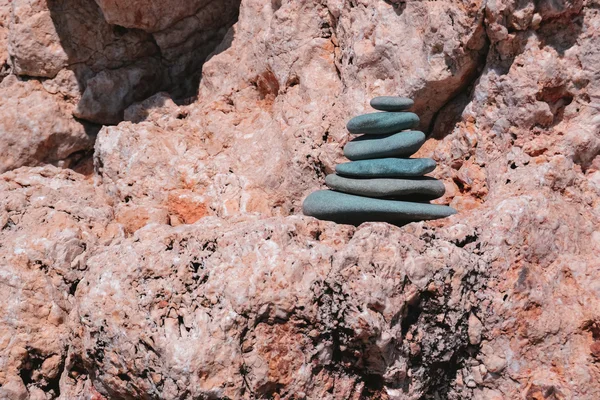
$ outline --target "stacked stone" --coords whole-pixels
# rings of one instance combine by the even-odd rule
[[[326,184],[331,190],[321,190],[308,195],[303,204],[304,214],[325,220],[329,220],[341,223],[357,224],[370,221],[379,221],[400,224],[412,221],[444,218],[457,212],[449,206],[429,204],[429,200],[443,196],[445,189],[442,182],[424,175],[434,170],[436,166],[435,161],[429,158],[410,158],[424,143],[426,139],[424,132],[409,130],[418,126],[419,118],[416,114],[406,111],[415,103],[410,99],[398,97],[385,96],[372,99],[371,106],[380,112],[365,114],[351,119],[346,126],[350,134],[363,134],[347,143],[344,149],[344,154],[351,162],[336,165],[336,174],[326,176]]]

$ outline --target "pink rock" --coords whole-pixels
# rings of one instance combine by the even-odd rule
[[[122,1],[96,0],[102,11],[107,22],[111,24],[118,25],[128,28],[136,28],[151,32],[161,31],[186,17],[196,14],[201,8],[210,8],[212,0],[195,0],[191,1],[177,0],[166,3],[147,1],[148,0],[134,2]],[[233,2],[229,2],[232,8],[238,6]]]
[[[419,399],[600,398],[597,369],[600,337],[598,258],[600,253],[599,16],[593,4],[578,2],[416,2],[330,1],[319,3],[243,0],[235,27],[228,29],[234,11],[223,4],[151,5],[81,1],[67,13],[35,11],[45,3],[33,3],[12,26],[25,36],[14,42],[31,44],[10,55],[17,64],[53,77],[42,81],[3,77],[0,125],[21,121],[15,137],[0,131],[0,143],[18,143],[0,153],[4,169],[69,159],[78,128],[69,116],[78,102],[80,115],[97,122],[127,120],[101,129],[95,144],[94,170],[88,177],[52,167],[19,169],[0,175],[0,285],[7,294],[0,315],[0,397],[30,399],[60,398],[218,398]],[[398,227],[376,222],[355,227],[323,222],[299,215],[302,198],[323,186],[324,176],[343,160],[342,149],[349,136],[344,127],[350,117],[369,111],[368,101],[379,94],[415,97],[415,109],[434,136],[415,156],[435,158],[439,165],[433,174],[449,188],[441,203],[456,205],[460,213],[447,219]],[[135,70],[136,66],[153,61],[172,77],[197,77],[205,53],[228,31],[223,42],[203,67],[197,98],[173,101],[178,96],[142,90],[158,69]],[[31,43],[41,32],[28,32],[33,17],[49,16],[65,23],[55,25],[66,55],[81,68],[58,68],[63,59]],[[67,138],[48,146],[37,143],[53,132],[68,132]],[[117,28],[104,21],[113,22],[146,30]],[[6,24],[0,24],[0,56]]]
[[[44,77],[52,78],[63,68],[68,65],[68,54],[61,44],[59,35],[52,19],[51,14],[44,0],[36,0],[32,2],[23,0],[11,1],[10,23],[8,37],[9,54],[13,57],[15,72],[20,75]]]
[[[76,0],[67,7],[61,3],[41,1],[26,2],[20,0],[4,4],[0,2],[0,18],[7,21],[0,26],[0,80],[11,70],[20,77],[53,78],[66,69],[76,71],[80,101],[75,112],[75,117],[100,124],[115,124],[123,120],[123,110],[134,102],[141,101],[161,90],[168,89],[180,97],[190,96],[197,91],[197,83],[203,62],[213,52],[237,17],[240,1],[216,2],[198,1],[194,3],[147,5],[140,10],[140,4],[101,2],[102,9],[92,0]],[[138,22],[129,25],[126,21],[113,21],[114,14],[126,19],[130,17]],[[158,31],[155,36],[136,28],[143,19],[147,31]],[[129,7],[136,12],[123,13]],[[111,7],[116,7],[120,10],[115,13]],[[106,11],[107,21],[102,11]]]
[[[0,27],[0,81],[8,74],[10,67],[9,63],[8,46],[8,27],[3,23]],[[10,5],[7,0],[2,0],[4,1],[0,1],[0,20],[5,21],[9,21]]]
[[[68,315],[73,307],[73,294],[86,269],[86,260],[95,247],[118,234],[118,229],[111,231],[112,209],[104,201],[103,195],[76,173],[51,167],[39,168],[23,168],[0,176],[0,226],[0,271],[2,292],[4,299],[0,306],[0,317],[3,322],[0,332],[0,396],[4,398],[28,398],[41,390],[54,399],[58,394],[58,386],[63,374],[70,333]]]
[[[73,113],[76,117],[101,124],[116,124],[122,120],[124,109],[134,102],[143,100],[150,96],[161,88],[162,82],[165,78],[164,72],[158,62],[153,60],[147,60],[127,67],[106,71],[102,71],[86,82],[86,87],[76,108]]]
[[[45,163],[62,163],[68,166],[70,161],[63,161],[76,153],[90,149],[93,145],[93,138],[86,133],[86,126],[72,118],[73,105],[64,100],[63,96],[50,94],[44,89],[43,85],[36,81],[20,81],[12,75],[5,78],[0,84],[0,107],[2,115],[0,119],[0,170],[2,172],[24,165],[37,165]]]

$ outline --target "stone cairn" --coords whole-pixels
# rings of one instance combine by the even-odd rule
[[[303,214],[325,220],[356,225],[370,221],[381,221],[399,225],[413,221],[436,219],[446,217],[456,213],[454,209],[447,206],[430,204],[429,200],[442,197],[446,189],[441,181],[423,175],[433,171],[437,165],[431,158],[409,158],[424,144],[426,137],[424,133],[419,131],[407,130],[419,126],[419,117],[411,112],[405,112],[415,103],[409,98],[385,96],[372,99],[370,103],[374,109],[382,111],[358,116],[348,121],[347,128],[351,134],[364,134],[347,143],[344,149],[344,154],[351,162],[336,165],[336,173],[326,176],[326,184],[331,190],[320,190],[312,193],[303,201]]]

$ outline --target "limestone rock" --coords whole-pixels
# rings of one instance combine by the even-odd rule
[[[59,3],[37,0],[33,2],[18,0],[11,2],[11,18],[9,28],[9,52],[14,62],[16,74],[38,77],[54,77],[63,68],[78,63],[87,65],[97,72],[102,69],[115,68],[156,53],[156,46],[152,43],[149,35],[142,32],[116,30],[105,22],[94,0],[74,0],[69,8]]]
[[[230,27],[236,22],[239,12],[240,0],[212,0],[199,8],[198,11],[175,21],[168,28],[153,33],[153,37],[160,50],[163,62],[167,65],[171,79],[169,91],[176,97],[184,97],[197,92],[203,64],[208,57],[227,48],[233,34]],[[182,10],[187,9],[186,14],[195,8],[193,3],[200,3],[196,0],[195,2],[182,2],[180,6]],[[160,13],[158,18],[163,19],[170,13]],[[168,6],[158,6],[169,8],[173,7],[173,3],[168,3]],[[118,13],[118,18],[122,17],[123,13]],[[155,8],[158,3],[153,4]]]
[[[19,81],[15,76],[9,76],[0,83],[0,107],[2,115],[0,119],[0,173],[25,165],[37,165],[45,163],[69,165],[69,161],[63,161],[79,152],[91,149],[93,145],[93,127],[88,127],[72,118],[73,105],[64,101],[62,96],[49,94],[39,82],[33,81]]]
[[[75,172],[50,167],[40,168],[26,168],[0,175],[0,273],[0,285],[4,298],[0,306],[0,318],[3,322],[0,331],[0,398],[33,398],[36,391],[49,398],[57,398],[64,368],[70,333],[67,316],[73,307],[73,295],[85,272],[87,259],[96,246],[118,234],[119,230],[111,230],[112,209],[105,201],[104,195]]]
[[[394,346],[401,337],[401,311],[410,302],[410,295],[397,290],[405,284],[410,262],[423,254],[431,261],[430,274],[441,273],[446,261],[452,258],[463,260],[465,270],[454,278],[458,283],[467,271],[479,271],[475,257],[448,242],[439,240],[429,244],[386,224],[369,224],[358,230],[305,217],[293,216],[225,224],[221,219],[207,218],[196,224],[178,227],[148,226],[125,241],[103,249],[88,261],[89,272],[77,291],[77,319],[82,325],[74,342],[86,368],[95,370],[95,385],[105,397],[126,397],[145,392],[157,397],[176,397],[187,391],[194,397],[208,396],[238,398],[267,397],[277,392],[284,396],[303,392],[309,398],[352,398],[366,392],[357,374],[324,367],[338,364],[335,354],[366,373],[384,376],[391,386],[404,380],[409,345]],[[422,358],[427,364],[435,357],[424,343]],[[372,388],[375,397],[385,396],[385,392]],[[144,377],[143,370],[152,371],[153,377]],[[409,284],[409,291],[416,294],[419,290]],[[336,382],[334,389],[322,382]],[[320,373],[308,373],[316,365]],[[458,287],[453,295],[461,297]],[[456,340],[452,333],[446,340]],[[340,330],[346,332],[338,339]]]
[[[483,326],[480,320],[473,314],[470,314],[468,322],[468,330],[469,342],[473,345],[478,345],[481,341]]]
[[[60,70],[68,65],[68,54],[61,44],[59,34],[44,0],[27,1],[23,0],[16,0],[11,2],[10,20],[8,34],[8,50],[13,59],[16,74],[23,75],[53,78]]]
[[[73,0],[68,7],[60,2],[35,1],[31,2],[17,0],[0,6],[0,15],[5,22],[0,30],[0,79],[12,68],[16,75],[39,78],[53,78],[66,69],[77,70],[78,90],[84,101],[78,105],[76,117],[103,124],[115,124],[121,121],[123,110],[134,102],[143,100],[161,90],[169,88],[175,95],[182,97],[189,96],[196,92],[199,72],[203,63],[221,41],[238,14],[239,1],[219,2],[200,1],[166,5],[153,4],[98,2],[102,9],[92,0]],[[154,38],[149,32],[161,31]]]
[[[0,307],[0,398],[39,399],[62,399],[226,397],[233,398],[403,399],[504,399],[531,398],[598,399],[599,314],[597,275],[600,246],[599,28],[598,2],[498,1],[416,2],[367,0],[310,2],[243,0],[236,26],[213,30],[228,35],[209,61],[203,64],[197,98],[174,102],[164,94],[128,107],[127,122],[101,129],[96,145],[94,170],[89,178],[57,169],[44,179],[39,169],[23,168],[3,175],[0,218],[1,293],[9,293]],[[343,159],[342,148],[350,136],[344,126],[348,116],[370,112],[369,99],[390,93],[413,97],[423,133],[435,132],[414,157],[435,159],[439,167],[431,174],[445,183],[446,195],[435,202],[453,205],[461,213],[446,219],[397,226],[370,222],[356,228],[299,216],[301,200],[317,189]],[[148,58],[160,60],[165,69],[198,78],[200,71],[162,56],[166,44],[190,37],[194,45],[173,45],[173,56],[203,43],[200,23],[168,33],[179,24],[192,24],[200,9],[158,34],[108,24],[94,1],[74,2],[51,2],[50,17],[72,64],[51,79],[8,75],[16,61],[10,53],[0,79],[46,94],[71,111],[90,79],[103,71],[124,68]],[[18,53],[40,65],[59,66],[42,51]],[[13,113],[21,88],[0,94],[14,105],[0,107]],[[47,127],[60,126],[70,111],[46,116]],[[40,138],[35,122],[26,131],[29,138]],[[39,32],[15,40],[28,44]],[[1,160],[15,156],[2,150]],[[40,152],[31,162],[47,159]]]
[[[166,75],[156,60],[147,60],[130,66],[114,70],[102,71],[87,81],[87,86],[76,108],[73,113],[76,117],[101,124],[116,124],[123,120],[123,114],[126,107],[137,101],[144,100],[161,88]]]
[[[102,11],[105,18],[108,23],[125,27],[141,29],[150,32],[154,32],[163,30],[178,21],[194,14],[200,9],[209,5],[214,0],[195,0],[189,1],[183,0],[179,0],[167,2],[155,2],[146,0],[138,1],[120,1],[96,0]]]
[[[11,68],[9,63],[8,44],[8,23],[10,19],[10,3],[6,0],[2,0],[0,3],[0,22],[0,32],[0,83],[4,77],[8,74]]]

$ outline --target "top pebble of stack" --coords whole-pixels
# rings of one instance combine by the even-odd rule
[[[347,124],[348,131],[353,134],[377,134],[381,135],[400,132],[406,129],[416,128],[420,121],[418,116],[411,112],[401,111],[411,107],[414,103],[411,99],[400,97],[383,96],[374,98],[370,103],[373,108],[386,111],[365,114],[352,118]]]
[[[371,107],[377,110],[386,111],[402,111],[406,110],[410,108],[414,105],[414,101],[411,99],[402,97],[390,96],[381,96],[373,98],[370,102]]]

